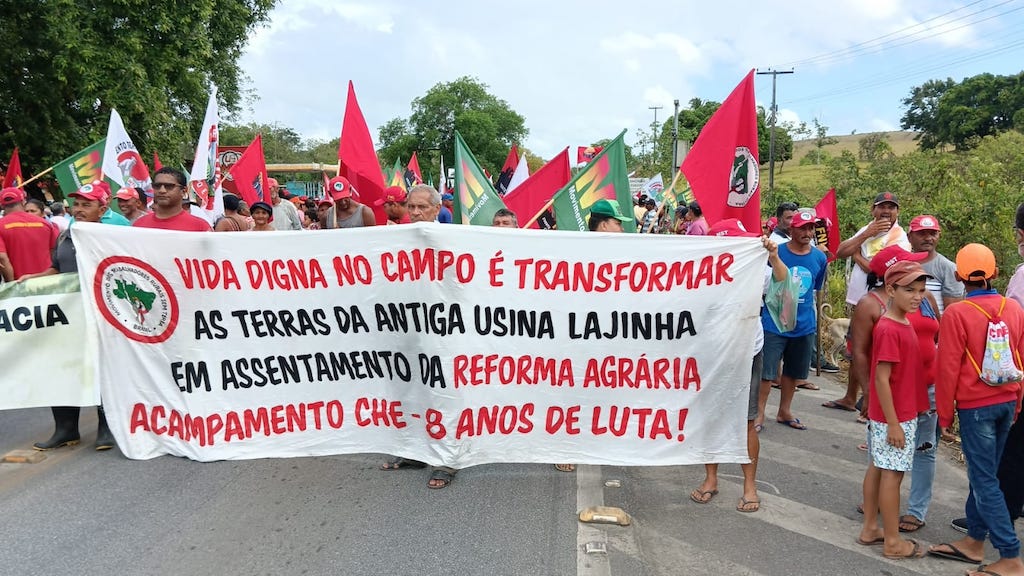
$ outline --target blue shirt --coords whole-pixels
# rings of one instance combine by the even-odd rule
[[[447,207],[441,205],[437,220],[440,223],[452,223],[453,220],[452,213]]]
[[[779,257],[789,270],[791,276],[800,280],[801,285],[798,303],[797,323],[792,331],[783,333],[778,331],[766,308],[762,307],[761,313],[762,325],[765,331],[788,337],[799,337],[814,333],[816,329],[816,319],[814,297],[814,291],[821,289],[824,282],[827,263],[827,258],[822,251],[812,247],[809,254],[803,255],[796,255],[790,249],[790,242],[778,247]]]

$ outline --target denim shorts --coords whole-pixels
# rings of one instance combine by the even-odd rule
[[[778,381],[778,363],[782,362],[782,375],[797,380],[804,380],[808,377],[815,335],[814,333],[798,337],[787,337],[765,331],[764,335],[762,380],[771,381]]]

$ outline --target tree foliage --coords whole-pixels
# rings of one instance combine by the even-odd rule
[[[942,80],[932,80],[912,89],[910,95],[902,101],[907,110],[901,120],[902,128],[920,131],[920,146],[924,149],[931,149],[950,144],[958,150],[973,148],[984,137],[1014,128],[1020,129],[1024,128],[1020,121],[1024,119],[1024,72],[1003,76],[986,73],[967,78],[958,84],[951,79]]]
[[[265,22],[276,0],[191,0],[187,2],[134,2],[107,0],[0,0],[0,61],[5,62],[0,77],[0,151],[19,146],[24,164],[34,167],[48,166],[105,136],[111,107],[118,109],[133,140],[145,156],[157,150],[171,163],[189,156],[201,123],[211,83],[217,83],[220,103],[228,112],[236,109],[243,96],[242,85],[244,77],[237,62],[253,28]]]
[[[290,163],[309,162],[309,155],[308,150],[301,137],[294,129],[277,124],[267,124],[251,123],[244,125],[222,124],[220,128],[220,140],[223,145],[234,146],[247,146],[258,134],[262,134],[262,144],[266,163]],[[337,145],[334,149],[335,162],[337,155]]]
[[[521,143],[528,134],[524,117],[512,110],[507,102],[489,93],[487,85],[474,78],[466,76],[451,82],[436,84],[422,96],[413,100],[411,114],[408,119],[394,118],[380,127],[378,156],[384,166],[391,164],[397,159],[407,160],[416,150],[420,159],[436,162],[436,153],[423,153],[438,148],[444,153],[446,166],[453,166],[455,130],[459,132],[481,165],[493,174],[498,174],[512,144]]]

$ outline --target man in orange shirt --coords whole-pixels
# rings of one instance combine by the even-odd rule
[[[56,226],[37,216],[25,211],[25,193],[19,188],[9,187],[0,191],[0,206],[5,214],[0,220],[0,273],[5,281],[11,281],[24,275],[38,273],[50,268],[50,252],[55,246],[59,232]]]
[[[956,275],[966,286],[966,300],[949,305],[942,316],[937,357],[936,407],[940,427],[947,428],[953,424],[954,407],[959,417],[962,447],[969,465],[967,469],[970,491],[965,507],[968,529],[968,536],[952,543],[935,545],[929,550],[932,555],[978,564],[984,560],[984,541],[987,535],[1000,556],[998,561],[970,574],[1024,574],[1024,567],[1020,555],[1020,545],[997,476],[1000,459],[1011,427],[1021,408],[1022,385],[1019,379],[994,385],[983,380],[980,366],[984,361],[990,321],[1000,320],[1005,324],[1015,366],[1021,369],[1018,353],[1024,349],[1024,311],[1017,302],[999,295],[990,284],[999,272],[991,249],[979,244],[968,244],[956,255]]]

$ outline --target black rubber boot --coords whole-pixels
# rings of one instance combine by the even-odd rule
[[[79,420],[80,408],[76,407],[51,407],[55,424],[55,431],[52,437],[44,442],[34,443],[33,448],[37,450],[46,451],[65,446],[72,446],[78,444],[80,440],[78,425]]]
[[[97,436],[95,446],[95,451],[101,451],[108,450],[114,447],[116,443],[109,429],[105,416],[105,412],[102,406],[98,406],[98,421]]]

